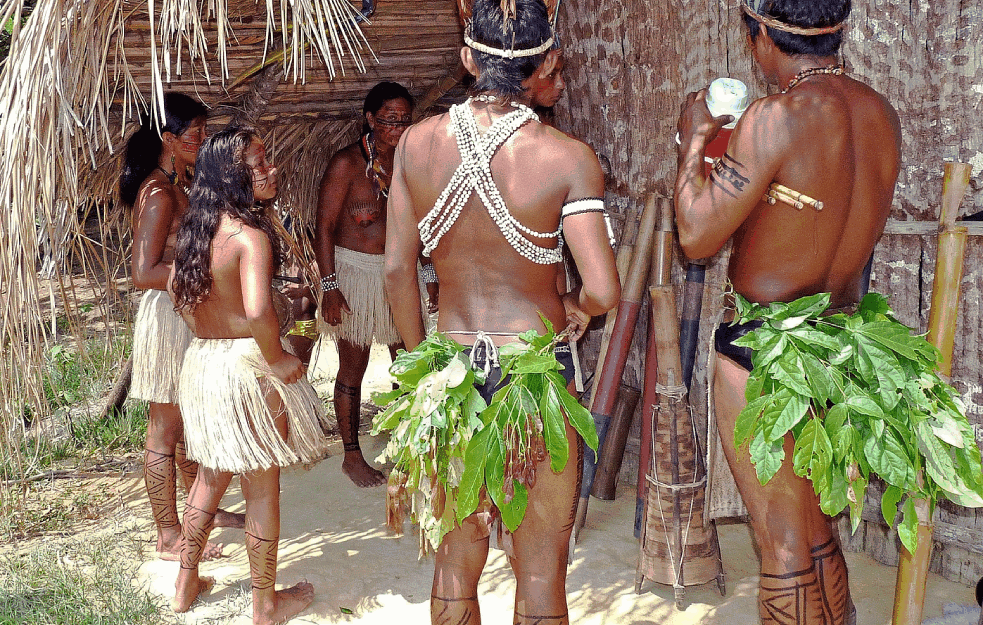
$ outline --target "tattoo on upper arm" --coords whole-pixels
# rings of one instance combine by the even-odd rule
[[[742,193],[745,186],[749,183],[750,179],[745,175],[746,169],[744,165],[725,152],[723,156],[715,162],[710,175],[710,179],[713,184],[732,197],[736,198],[738,193]]]

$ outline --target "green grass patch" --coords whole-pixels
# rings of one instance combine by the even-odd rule
[[[46,534],[73,533],[82,522],[98,519],[105,505],[112,497],[105,487],[99,488],[73,481],[40,481],[30,485],[22,496],[10,498],[0,502],[0,541],[6,542],[25,539]]]
[[[29,551],[0,557],[0,625],[26,624],[41,625],[142,625],[164,622],[161,601],[135,582],[135,575],[139,563],[132,545],[128,545],[125,536],[105,536],[80,540],[46,542]]]

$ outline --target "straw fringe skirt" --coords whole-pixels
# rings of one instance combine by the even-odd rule
[[[709,520],[725,517],[737,517],[746,518],[748,514],[723,450],[722,444],[733,444],[734,435],[733,431],[720,433],[717,427],[713,392],[714,386],[716,356],[714,337],[715,331],[723,319],[723,310],[711,325],[714,331],[710,333],[710,345],[708,351],[707,380],[707,407],[708,413],[707,456],[706,460],[708,485],[705,503],[705,518]]]
[[[194,339],[186,352],[180,387],[180,405],[183,417],[188,457],[211,469],[239,473],[320,460],[326,453],[327,441],[323,434],[325,416],[321,402],[306,377],[293,384],[285,384],[274,375],[253,337],[232,339]],[[286,441],[278,433],[265,397],[268,391],[276,391],[281,399],[288,423]]]
[[[401,342],[385,293],[384,280],[384,255],[362,253],[335,246],[335,270],[340,288],[353,314],[345,315],[339,327],[325,324],[319,313],[319,328],[322,333],[365,347],[370,347],[373,341],[383,345],[392,345]]]
[[[157,403],[178,403],[178,387],[185,350],[193,338],[193,334],[179,314],[174,311],[172,301],[166,292],[158,290],[148,290],[143,295],[137,315],[134,330],[133,359],[133,371],[130,393],[131,397]]]

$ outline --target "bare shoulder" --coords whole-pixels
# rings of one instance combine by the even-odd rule
[[[411,126],[405,131],[400,139],[402,151],[409,155],[420,155],[431,150],[438,140],[444,138],[454,138],[449,126],[449,115],[445,113],[427,118]]]
[[[134,208],[137,215],[142,217],[150,212],[172,214],[178,205],[177,189],[163,175],[155,172],[149,176],[141,185]]]
[[[359,143],[356,142],[342,148],[333,155],[324,173],[322,182],[332,176],[344,175],[353,171],[359,171],[364,168],[363,160],[361,155]]]
[[[213,240],[213,246],[217,248],[221,247],[228,252],[272,254],[272,246],[266,233],[260,229],[244,223],[227,215],[223,215],[219,228]]]
[[[570,180],[583,180],[590,186],[600,185],[603,189],[603,174],[597,154],[589,145],[574,137],[550,126],[540,125],[536,134],[533,138],[537,143],[538,158],[542,159],[558,177],[564,177]]]

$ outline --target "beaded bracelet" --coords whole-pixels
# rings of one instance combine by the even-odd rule
[[[336,273],[332,273],[328,275],[321,278],[320,283],[322,291],[326,292],[332,290],[338,290],[340,287],[338,282]]]
[[[420,276],[426,284],[438,283],[438,279],[433,264],[428,264],[426,265],[422,265],[419,271]]]

